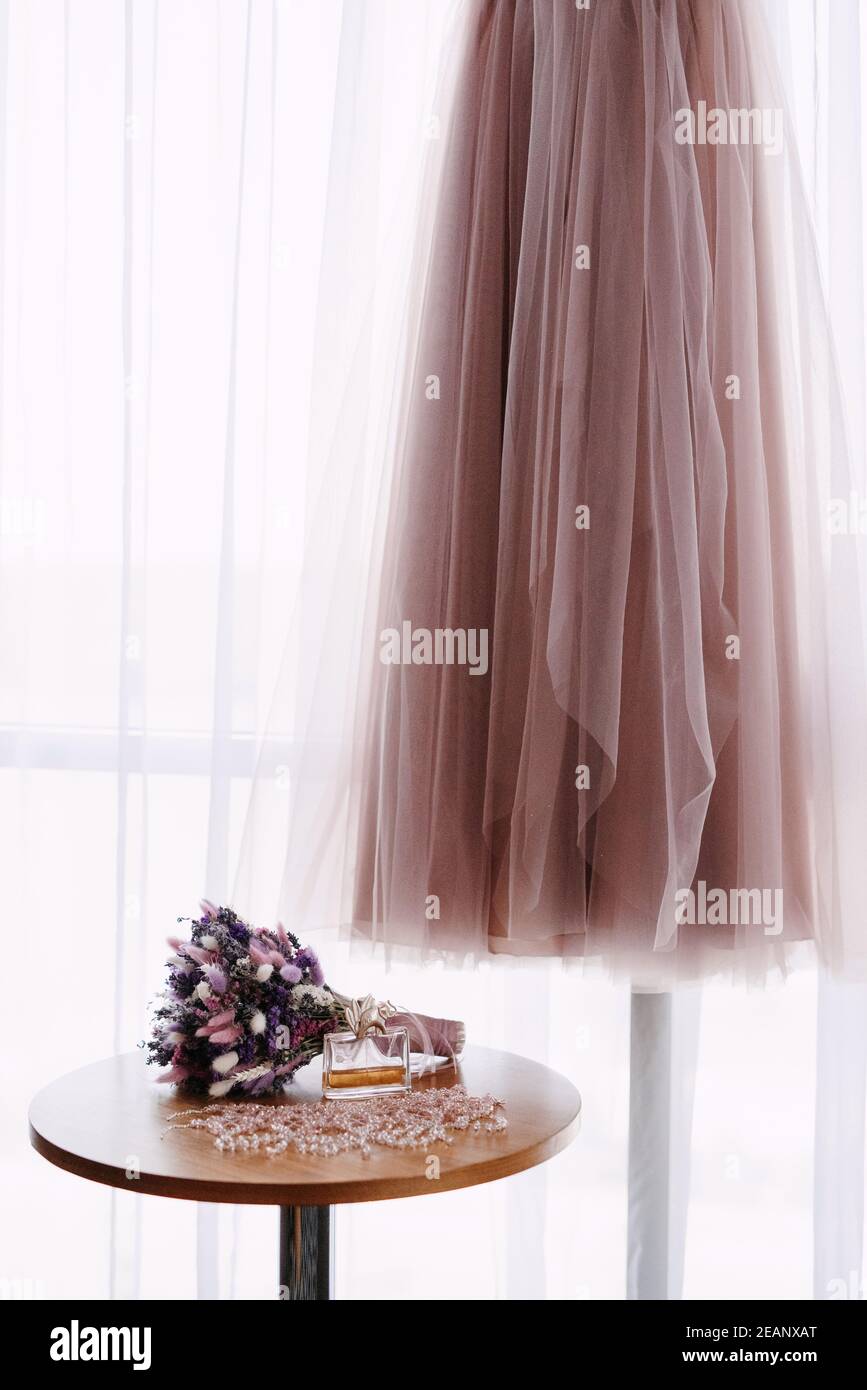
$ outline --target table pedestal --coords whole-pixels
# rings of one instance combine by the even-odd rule
[[[333,1208],[329,1206],[309,1206],[296,1205],[280,1207],[280,1246],[279,1265],[280,1299],[295,1301],[327,1301],[333,1298],[333,1255],[334,1229]]]

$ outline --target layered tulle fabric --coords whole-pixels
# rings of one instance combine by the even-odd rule
[[[724,968],[755,976],[785,965],[796,943],[813,941],[828,963],[860,974],[866,959],[862,862],[867,729],[858,547],[828,528],[828,503],[849,493],[846,444],[810,230],[784,114],[754,6],[734,0],[475,0],[471,0],[445,147],[417,337],[408,346],[388,521],[361,658],[361,704],[356,730],[353,933],[362,938],[430,952],[589,955],[657,983]],[[714,110],[716,142],[700,143]]]

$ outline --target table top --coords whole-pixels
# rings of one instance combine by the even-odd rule
[[[201,1130],[166,1128],[174,1114],[206,1104],[208,1099],[178,1095],[173,1088],[155,1083],[140,1051],[97,1062],[61,1077],[38,1093],[30,1108],[30,1142],[41,1155],[63,1169],[98,1182],[146,1194],[235,1204],[323,1205],[397,1198],[465,1187],[505,1177],[541,1163],[565,1148],[578,1131],[581,1102],[578,1092],[561,1074],[519,1055],[478,1047],[467,1048],[460,1063],[414,1081],[414,1087],[463,1084],[472,1095],[490,1093],[504,1102],[508,1128],[498,1134],[455,1134],[453,1144],[438,1143],[427,1150],[374,1149],[368,1159],[354,1151],[323,1159],[289,1150],[278,1156],[218,1151],[211,1136]],[[272,1102],[281,1106],[321,1097],[321,1061],[300,1072],[288,1093]],[[440,1177],[433,1181],[426,1174],[427,1152],[440,1156]],[[133,1163],[140,1169],[138,1178],[127,1177]]]

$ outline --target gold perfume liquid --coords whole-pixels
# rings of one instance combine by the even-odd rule
[[[372,1087],[386,1085],[403,1084],[405,1077],[404,1069],[400,1066],[391,1067],[384,1066],[369,1068],[336,1070],[329,1073],[327,1085],[335,1088],[362,1087]]]

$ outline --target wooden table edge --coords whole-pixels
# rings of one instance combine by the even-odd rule
[[[554,1157],[568,1146],[580,1128],[581,1115],[579,1107],[571,1121],[558,1133],[519,1152],[479,1162],[486,1171],[484,1177],[478,1177],[478,1168],[466,1167],[442,1173],[435,1183],[423,1176],[377,1180],[375,1191],[362,1181],[336,1182],[319,1182],[312,1193],[308,1184],[274,1183],[247,1184],[243,1188],[243,1201],[239,1200],[238,1182],[201,1179],[181,1179],[143,1172],[136,1178],[128,1178],[123,1170],[60,1149],[43,1137],[29,1121],[30,1144],[37,1153],[58,1168],[99,1184],[144,1195],[235,1205],[325,1206],[404,1198],[484,1185],[532,1168]]]

